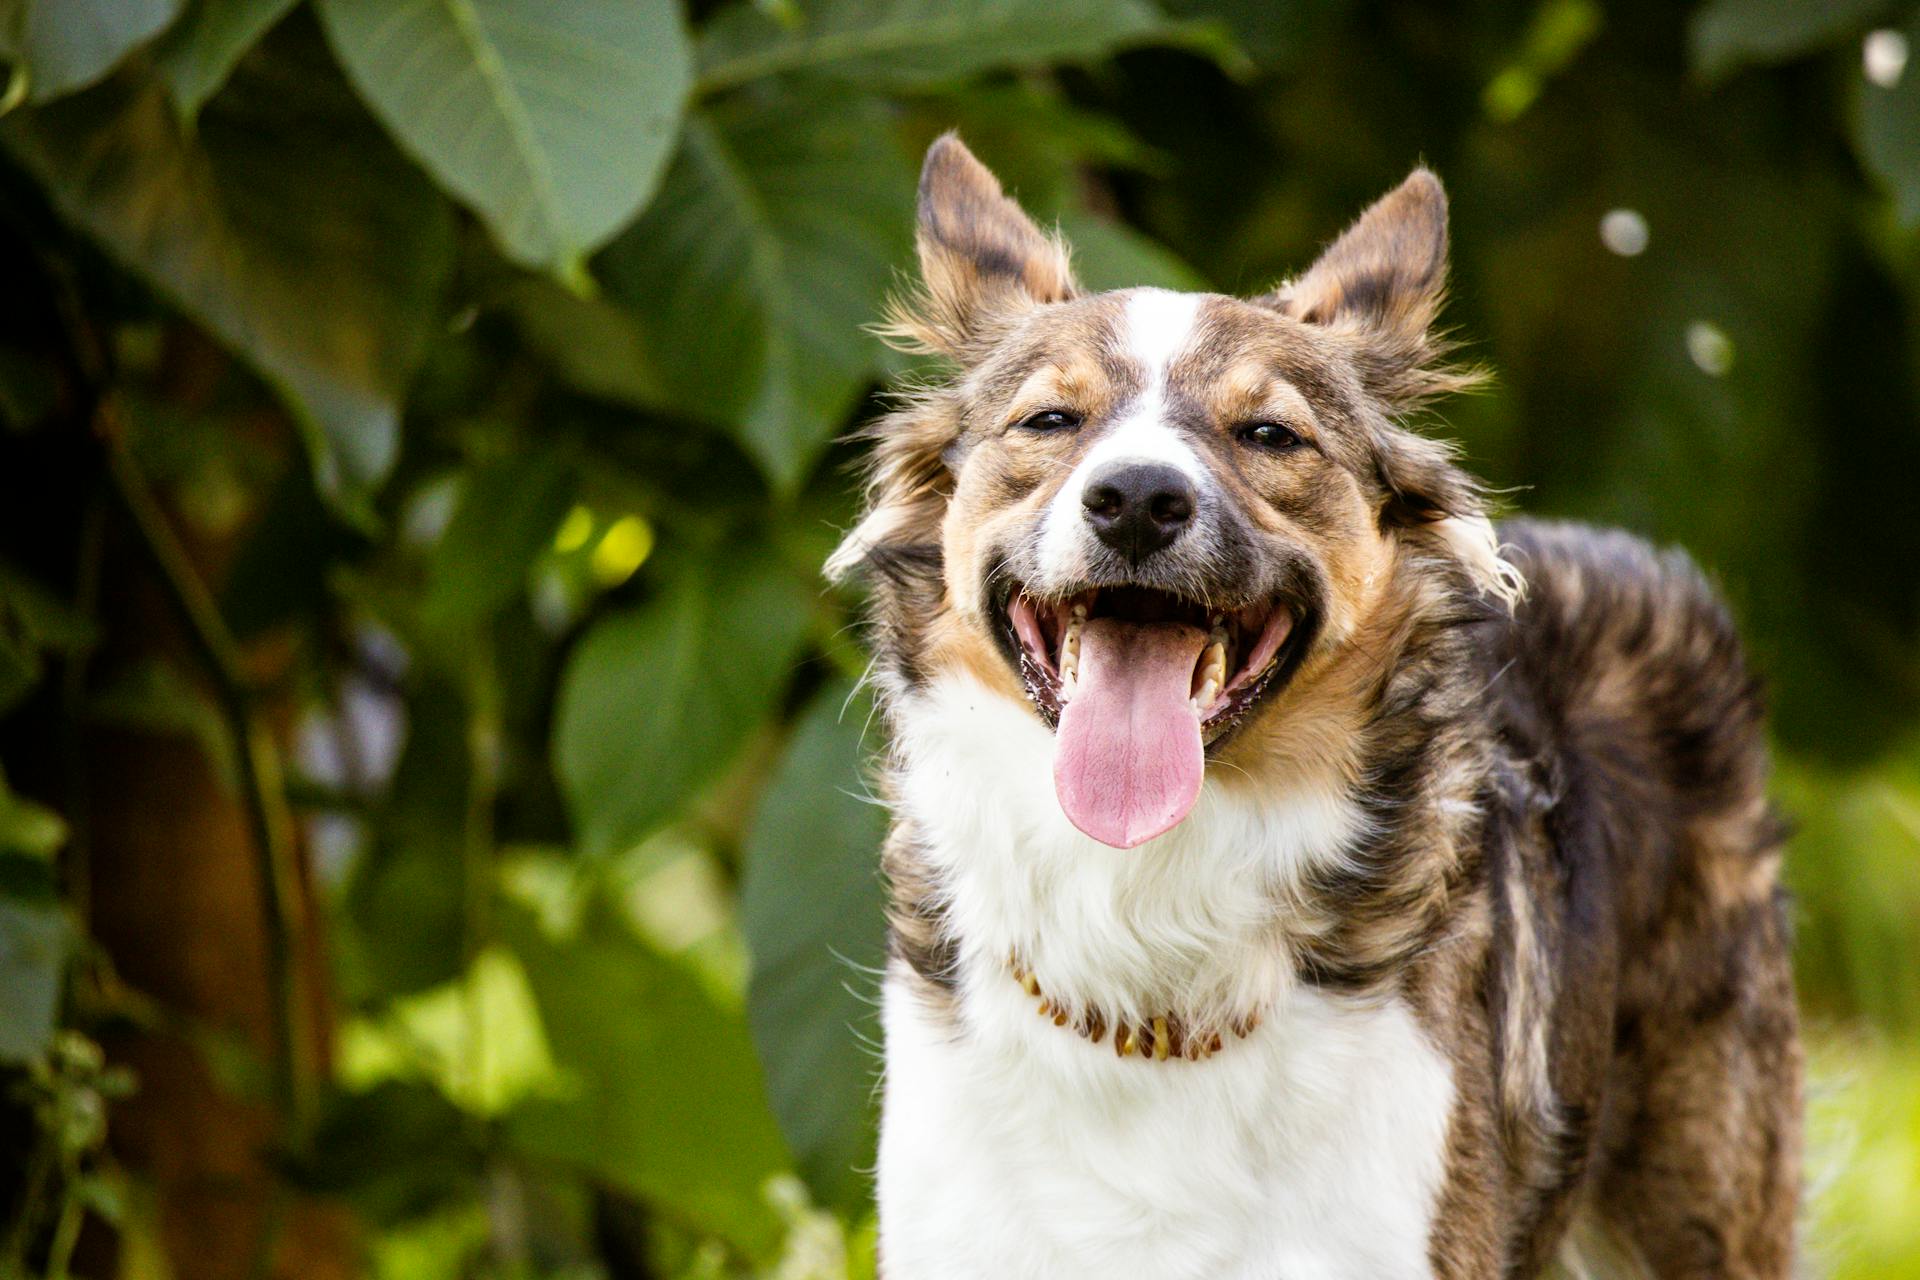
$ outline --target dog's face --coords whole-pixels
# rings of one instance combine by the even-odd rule
[[[920,241],[925,294],[898,317],[896,331],[955,360],[958,377],[878,427],[880,459],[872,511],[841,552],[840,563],[938,543],[940,595],[897,589],[879,615],[918,672],[958,665],[1030,703],[1056,734],[1055,788],[1067,816],[1087,834],[1117,847],[1132,847],[1180,822],[1196,800],[1208,761],[1268,718],[1289,688],[1328,670],[1380,610],[1413,531],[1472,573],[1498,565],[1473,486],[1440,448],[1393,425],[1391,416],[1459,380],[1440,368],[1428,332],[1444,281],[1445,202],[1437,181],[1421,171],[1378,204],[1300,280],[1256,301],[1143,289],[1083,297],[1072,283],[1063,249],[1038,231],[955,138],[931,150],[922,183]]]

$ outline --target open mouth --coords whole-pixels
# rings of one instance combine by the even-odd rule
[[[1066,814],[1085,834],[1126,849],[1164,832],[1184,818],[1198,798],[1206,748],[1222,740],[1276,686],[1304,629],[1293,610],[1273,600],[1231,610],[1214,608],[1165,590],[1127,586],[1083,590],[1059,600],[1041,600],[1015,585],[1004,600],[1005,620],[1023,678],[1043,717],[1056,725],[1055,787]]]
[[[1167,640],[1184,645],[1200,638],[1185,694],[1209,744],[1223,736],[1265,692],[1295,632],[1293,612],[1274,602],[1230,611],[1214,610],[1166,591],[1135,586],[1085,590],[1060,602],[1040,602],[1016,586],[1005,603],[1006,617],[1019,651],[1022,675],[1046,719],[1055,723],[1078,691],[1085,635],[1089,624],[1109,619],[1137,626],[1170,629]]]

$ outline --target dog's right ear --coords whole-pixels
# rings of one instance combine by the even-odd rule
[[[1065,245],[1045,232],[1003,191],[997,179],[951,131],[933,142],[926,156],[919,184],[917,242],[922,281],[920,296],[895,305],[883,333],[903,346],[964,360],[993,339],[1004,325],[1035,305],[1068,300],[1077,294]]]

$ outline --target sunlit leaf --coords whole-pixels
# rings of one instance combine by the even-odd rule
[[[1861,77],[1857,89],[1854,137],[1861,160],[1892,197],[1898,219],[1908,227],[1920,223],[1920,62],[1907,65],[1896,83],[1884,87]],[[1908,48],[1920,52],[1920,14],[1905,26]]]
[[[757,6],[732,5],[711,22],[700,48],[701,85],[710,91],[781,73],[806,73],[853,80],[869,85],[911,86],[950,81],[998,66],[1034,66],[1056,61],[1093,58],[1125,45],[1145,42],[1165,30],[1161,15],[1140,0],[824,0],[805,6],[797,22],[785,22]]]
[[[597,264],[609,296],[627,308],[638,327],[662,400],[686,415],[731,426],[780,488],[796,488],[874,370],[882,349],[861,327],[875,320],[894,270],[909,254],[914,173],[890,140],[888,114],[875,100],[809,93],[731,101],[690,118],[681,151],[649,212],[604,253]]]
[[[45,102],[98,82],[135,48],[163,30],[178,14],[181,0],[0,0],[0,60],[14,61],[26,71],[29,102]]]
[[[1785,61],[1816,52],[1863,30],[1892,7],[1891,0],[1710,0],[1693,13],[1688,30],[1690,56],[1697,71],[1712,79],[1744,66]]]
[[[200,118],[196,141],[184,136],[159,86],[120,84],[6,119],[0,135],[52,195],[62,212],[259,370],[285,397],[305,428],[320,490],[345,509],[364,513],[367,492],[385,475],[395,456],[399,403],[422,353],[450,262],[451,234],[445,205],[403,159],[389,149],[340,84],[306,58],[252,59]]]
[[[300,0],[188,0],[187,12],[155,47],[155,63],[167,83],[178,114],[185,119],[195,118],[203,105],[223,86],[241,57]]]
[[[791,667],[811,614],[814,589],[762,549],[735,547],[715,563],[689,568],[646,606],[603,618],[579,642],[562,677],[554,733],[554,763],[581,845],[603,854],[632,843],[663,821],[690,793],[723,766],[766,714],[791,675]]]
[[[0,1064],[17,1064],[38,1054],[49,1042],[54,1028],[70,931],[61,908],[53,904],[0,898]]]
[[[518,911],[509,916],[504,933],[525,968],[554,1059],[568,1079],[570,1094],[561,1100],[530,1100],[505,1121],[509,1142],[522,1151],[584,1169],[636,1195],[671,1207],[676,1218],[720,1235],[752,1255],[764,1254],[778,1237],[777,1221],[762,1197],[764,1183],[787,1166],[787,1155],[770,1112],[744,1018],[716,1004],[693,975],[641,944],[603,903],[588,910],[575,935],[555,940]]]
[[[878,978],[885,948],[878,850],[886,825],[884,810],[866,797],[862,735],[872,709],[866,698],[853,699],[846,684],[823,688],[801,721],[761,805],[748,841],[742,913],[752,961],[748,1012],[766,1073],[773,1106],[817,1201],[852,1212],[867,1198],[874,1140]]]
[[[614,5],[592,0],[318,0],[318,10],[349,77],[397,138],[447,189],[480,213],[506,252],[520,262],[577,276],[582,260],[635,215],[652,192],[671,153],[692,72],[691,50],[672,0],[632,0]]]

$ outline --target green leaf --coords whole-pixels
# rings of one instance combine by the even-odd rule
[[[602,255],[597,265],[609,296],[626,307],[636,323],[666,404],[690,416],[729,425],[782,492],[796,489],[876,368],[883,349],[861,329],[877,317],[895,266],[907,260],[912,219],[913,170],[890,140],[890,119],[878,101],[840,96],[778,94],[727,103],[690,118],[680,153],[650,211]]]
[[[549,542],[573,500],[575,476],[564,460],[551,449],[489,462],[465,474],[458,507],[433,551],[426,594],[421,606],[423,622],[431,628],[445,632],[488,617],[524,589],[529,566]]]
[[[764,1089],[744,1019],[708,997],[697,977],[638,942],[604,901],[594,902],[573,936],[552,939],[521,911],[509,913],[502,932],[524,966],[554,1058],[571,1083],[564,1100],[529,1101],[505,1120],[507,1139],[522,1152],[582,1168],[636,1195],[673,1207],[677,1217],[727,1238],[751,1256],[764,1256],[779,1237],[778,1223],[761,1195],[767,1179],[789,1167],[779,1132],[764,1100]]]
[[[812,612],[813,590],[763,548],[742,546],[684,573],[646,606],[601,619],[580,641],[561,679],[554,735],[555,767],[582,846],[592,853],[610,853],[636,841],[669,817],[690,792],[717,773],[766,715],[786,682]]]
[[[1893,87],[1883,87],[1867,80],[1859,71],[1854,126],[1854,142],[1864,165],[1893,198],[1897,218],[1905,227],[1920,225],[1920,65],[1909,65]],[[1909,47],[1920,51],[1920,13],[1904,28]]]
[[[1121,222],[1077,209],[1063,210],[1058,224],[1073,250],[1073,268],[1081,283],[1093,290],[1154,286],[1183,291],[1205,291],[1210,287],[1197,271],[1159,243]]]
[[[92,645],[95,637],[92,622],[52,595],[27,575],[0,560],[0,713],[10,708],[32,690],[44,674],[43,654],[51,650],[71,655]]]
[[[424,351],[451,262],[451,225],[443,201],[381,138],[309,41],[304,58],[250,59],[201,117],[195,140],[184,136],[158,84],[122,83],[4,121],[0,138],[38,178],[64,214],[257,369],[283,396],[304,427],[319,489],[341,510],[365,519],[367,493],[386,475],[396,452],[400,400]]]
[[[224,786],[238,787],[233,741],[228,721],[211,695],[164,657],[141,658],[114,671],[88,700],[87,713],[93,722],[140,732],[182,737],[197,747]]]
[[[194,120],[203,106],[224,85],[241,57],[293,8],[300,0],[191,0],[187,12],[156,46],[154,61],[165,79],[177,113],[184,120]]]
[[[465,963],[470,899],[463,829],[470,788],[467,709],[457,688],[445,679],[429,674],[412,682],[407,701],[406,741],[383,805],[377,811],[370,849],[356,862],[340,896],[342,928],[336,938],[338,966],[347,1000],[357,1003],[416,991],[455,979]]]
[[[865,797],[863,733],[872,709],[867,699],[851,697],[849,685],[837,682],[820,691],[802,719],[762,803],[748,840],[741,913],[750,953],[749,1019],[768,1079],[769,1098],[816,1200],[852,1213],[867,1199],[875,1129],[874,1086],[878,1025],[873,999],[886,948],[877,853],[887,825],[883,809]]]
[[[4,774],[0,772],[0,854],[13,854],[44,862],[51,859],[68,838],[68,828],[63,819],[53,811],[12,791]]]
[[[692,53],[673,2],[657,0],[319,0],[318,7],[330,40],[357,88],[404,146],[450,191],[480,214],[506,253],[518,261],[578,278],[585,257],[627,223],[651,196],[672,149],[692,75]]]
[[[50,1042],[55,1026],[65,961],[69,943],[69,928],[58,905],[22,902],[0,897],[0,1064],[14,1065],[38,1055]]]
[[[556,371],[572,386],[592,396],[643,408],[669,404],[644,338],[632,316],[603,297],[582,297],[544,278],[528,277],[516,283],[506,301],[527,344],[555,365]]]
[[[1147,42],[1167,30],[1161,15],[1140,0],[822,0],[807,6],[799,23],[787,23],[757,7],[737,4],[721,12],[708,27],[700,48],[701,88],[709,92],[780,73],[806,73],[853,81],[863,85],[906,88],[951,81],[1002,66],[1039,66],[1058,61],[1094,59],[1121,47]]]
[[[68,94],[100,81],[135,48],[163,30],[178,14],[181,0],[0,0],[0,56],[17,63],[26,72],[28,100],[39,104]]]
[[[1862,32],[1891,8],[1890,0],[1710,0],[1692,15],[1688,31],[1689,51],[1695,70],[1709,79],[1717,79],[1745,66],[1785,62],[1813,53]]]

